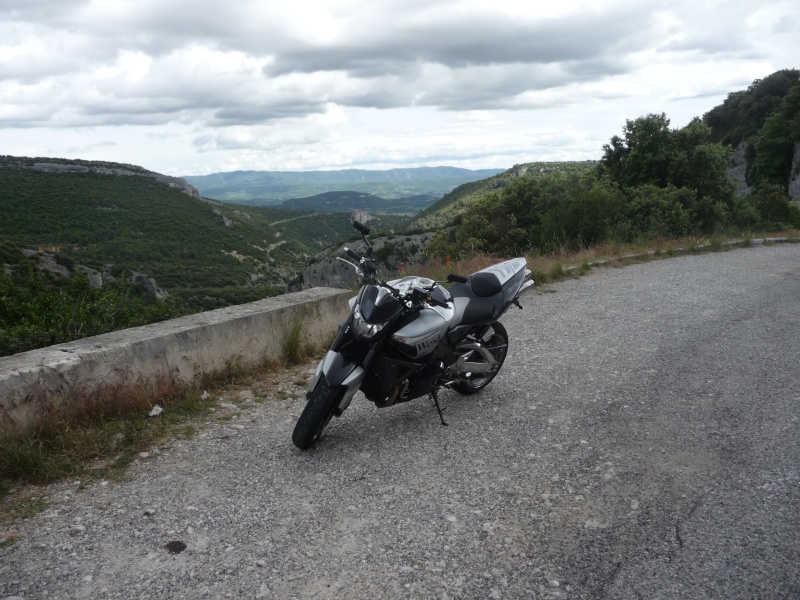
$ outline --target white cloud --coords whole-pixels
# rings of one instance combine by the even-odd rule
[[[172,174],[193,174],[238,168],[299,169],[438,164],[505,168],[518,161],[597,158],[603,143],[620,130],[625,119],[663,110],[677,127],[720,103],[727,94],[781,68],[793,68],[800,49],[800,7],[790,0],[691,2],[687,1],[572,0],[543,4],[504,0],[378,0],[368,3],[351,0],[295,0],[289,4],[250,0],[105,0],[62,2],[51,0],[5,0],[0,7],[0,137],[3,153],[117,160]]]

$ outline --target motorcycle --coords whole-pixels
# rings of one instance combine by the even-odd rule
[[[508,351],[508,334],[498,319],[513,305],[522,308],[517,298],[534,284],[524,258],[516,258],[499,263],[465,277],[451,274],[445,283],[410,275],[390,281],[380,281],[369,238],[370,228],[355,220],[352,225],[361,234],[367,248],[365,257],[345,246],[344,251],[354,262],[337,256],[355,270],[361,287],[357,296],[349,300],[351,313],[341,325],[334,342],[318,366],[306,393],[307,403],[296,424],[292,437],[294,445],[304,450],[314,445],[332,418],[342,416],[358,389],[380,409],[428,395],[433,402],[443,425],[447,425],[438,396],[439,389],[447,388],[463,394],[474,394],[486,387],[500,371]]]

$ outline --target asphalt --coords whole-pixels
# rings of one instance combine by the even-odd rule
[[[608,268],[531,293],[503,319],[512,341],[504,369],[483,393],[470,397],[442,392],[449,427],[442,427],[435,409],[425,399],[379,411],[359,395],[311,452],[297,451],[291,443],[291,429],[304,404],[301,398],[274,398],[276,390],[258,388],[244,398],[270,396],[264,403],[243,403],[224,420],[210,419],[192,440],[172,440],[141,460],[123,481],[61,484],[47,488],[48,509],[11,525],[14,540],[0,548],[0,598],[518,598],[800,598],[800,373],[800,245],[787,244],[673,258],[620,268]]]

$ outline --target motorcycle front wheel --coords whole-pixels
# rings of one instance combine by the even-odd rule
[[[332,417],[340,399],[340,388],[331,388],[323,375],[309,396],[307,404],[300,416],[293,432],[292,439],[295,446],[300,449],[305,450],[311,447],[319,438]]]
[[[497,368],[489,373],[474,373],[468,372],[460,374],[460,380],[451,388],[462,394],[474,394],[486,387],[498,373],[506,357],[508,346],[508,334],[502,323],[494,322],[476,336],[477,340],[487,349],[497,363]],[[469,360],[474,363],[483,360],[479,353],[469,350],[473,353]]]

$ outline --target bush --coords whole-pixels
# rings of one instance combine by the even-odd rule
[[[79,270],[68,279],[45,272],[37,272],[30,263],[19,263],[12,274],[0,270],[0,357],[121,329],[168,319],[181,314],[181,307],[174,302],[162,302],[141,297],[138,289],[126,283],[117,283],[98,288],[92,287],[86,274]]]

